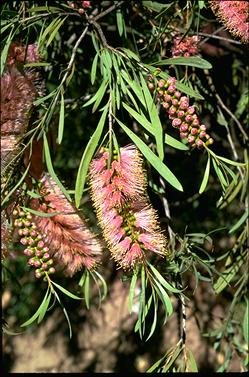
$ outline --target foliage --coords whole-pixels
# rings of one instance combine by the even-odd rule
[[[132,142],[142,154],[148,183],[148,194],[159,216],[163,233],[168,236],[168,254],[163,258],[154,257],[130,271],[123,271],[123,280],[130,283],[129,306],[130,314],[138,302],[137,320],[134,329],[144,341],[154,337],[157,329],[166,327],[169,319],[176,312],[175,301],[180,303],[180,339],[155,359],[148,372],[197,371],[199,367],[186,340],[188,336],[188,320],[185,316],[187,303],[194,297],[199,286],[204,283],[221,301],[225,291],[231,299],[220,327],[214,329],[213,324],[201,334],[209,338],[216,352],[224,352],[224,363],[216,367],[218,372],[228,372],[234,351],[239,355],[242,371],[248,364],[248,249],[246,245],[248,238],[248,200],[247,195],[248,173],[248,116],[246,112],[248,103],[248,75],[245,46],[227,34],[215,40],[215,32],[206,38],[221,44],[209,44],[216,53],[208,54],[208,44],[201,30],[216,19],[206,2],[190,0],[161,2],[143,1],[101,1],[81,6],[84,2],[24,2],[4,2],[1,6],[1,73],[4,72],[9,47],[12,41],[18,41],[25,45],[36,43],[41,61],[26,64],[23,68],[40,69],[47,90],[43,96],[37,98],[34,103],[37,115],[32,127],[25,136],[20,156],[38,140],[43,141],[43,165],[67,199],[74,204],[78,211],[89,217],[91,227],[101,235],[89,196],[89,165],[102,146],[111,153]],[[98,290],[99,304],[108,297],[109,281],[105,281],[104,272],[99,264],[94,270],[82,269],[72,279],[65,278],[61,269],[52,278],[46,274],[43,281],[34,280],[18,242],[12,239],[12,251],[2,261],[3,286],[12,291],[12,305],[4,311],[4,319],[15,314],[17,331],[33,324],[40,324],[57,302],[63,310],[72,337],[70,317],[61,297],[70,305],[67,298],[84,301],[88,309],[91,303],[91,291],[95,283]],[[150,77],[166,80],[176,76],[176,88],[192,101],[215,143],[198,149],[182,141],[148,85]],[[7,180],[3,173],[2,208],[6,209],[17,191],[31,200],[41,195],[36,188],[30,189],[25,178],[30,168],[21,163],[20,169],[11,171]],[[199,56],[172,57],[174,38],[179,36],[183,38],[197,34],[201,39]],[[222,238],[226,240],[225,248],[221,246]],[[192,279],[195,289],[188,283]],[[12,226],[9,215],[8,228]],[[6,333],[12,332],[5,326]],[[38,308],[34,313],[32,307]]]

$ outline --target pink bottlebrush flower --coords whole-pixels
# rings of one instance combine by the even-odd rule
[[[162,251],[164,249],[165,245],[165,240],[162,234],[160,233],[154,232],[146,233],[148,232],[140,234],[138,239],[144,246],[147,249],[158,254],[163,254]]]
[[[183,39],[179,36],[174,38],[173,44],[174,44],[172,51],[172,56],[175,57],[183,56],[186,57],[194,56],[198,55],[199,51],[198,47],[199,37],[196,35],[192,36],[188,36]]]
[[[104,237],[110,249],[112,256],[121,267],[125,269],[134,267],[137,263],[141,263],[144,259],[146,250],[153,251],[161,255],[165,254],[166,246],[166,239],[161,233],[156,212],[148,202],[147,194],[145,189],[147,184],[142,166],[142,160],[138,151],[135,146],[130,145],[120,149],[120,159],[111,162],[113,173],[109,183],[105,185],[99,190],[99,175],[95,170],[96,160],[101,159],[103,154],[97,155],[90,165],[90,178],[91,194],[99,223],[102,229]],[[155,238],[160,239],[158,248],[147,248],[139,239],[139,235],[146,232],[155,234]],[[120,192],[122,196],[122,200],[114,201],[109,199],[116,192]],[[136,181],[133,173],[136,172]],[[109,189],[110,185],[112,188],[111,192]],[[106,170],[109,168],[106,163]],[[100,174],[104,174],[103,170]]]
[[[233,1],[216,0],[212,1],[208,1],[214,13],[224,25],[230,32],[234,36],[240,38],[243,43],[249,43],[249,24],[248,19],[249,9],[249,5],[248,1]]]
[[[46,243],[49,247],[50,252],[59,263],[63,265],[67,274],[71,276],[83,267],[90,268],[94,268],[101,253],[102,248],[99,242],[93,233],[88,228],[84,219],[78,215],[75,208],[67,199],[48,173],[45,173],[41,179],[42,187],[42,191],[45,192],[44,199],[49,209],[48,212],[62,212],[52,217],[48,217],[34,216],[33,221],[36,225],[38,230],[41,234],[46,234]],[[40,210],[40,205],[37,200],[33,200],[30,205],[34,209]],[[45,247],[43,241],[40,241],[39,248]]]

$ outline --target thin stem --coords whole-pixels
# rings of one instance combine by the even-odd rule
[[[167,199],[164,194],[163,198],[162,196],[162,201],[166,217],[169,219],[171,219],[170,211]],[[168,225],[168,230],[170,242],[171,249],[174,249],[175,241],[175,234],[170,225]],[[164,190],[165,192],[165,183],[161,177],[159,179],[160,183]]]

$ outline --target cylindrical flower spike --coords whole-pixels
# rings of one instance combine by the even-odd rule
[[[94,160],[90,163],[90,176],[91,194],[99,222],[103,231],[104,237],[110,249],[112,256],[121,267],[125,269],[132,269],[138,264],[143,263],[147,256],[148,251],[154,252],[162,256],[166,254],[166,246],[167,242],[165,237],[161,232],[156,212],[150,205],[146,191],[147,184],[142,166],[142,159],[140,153],[134,145],[129,145],[120,149],[119,155],[114,155],[111,163],[109,160],[109,153],[103,148]],[[110,163],[110,169],[108,169],[108,163]],[[97,169],[101,166],[101,170]]]
[[[95,267],[100,257],[102,251],[102,247],[96,236],[88,228],[84,218],[79,216],[75,208],[67,199],[48,173],[45,173],[41,180],[42,186],[41,190],[46,193],[43,197],[44,203],[40,204],[38,200],[31,201],[31,207],[41,212],[61,212],[51,217],[34,216],[33,221],[36,225],[38,231],[42,234],[46,234],[46,245],[49,247],[50,253],[65,269],[65,273],[71,276],[84,267],[90,269]],[[39,240],[38,245],[39,249],[46,250],[44,240]],[[101,171],[101,165],[96,168]]]
[[[210,137],[206,132],[206,125],[200,125],[200,121],[196,112],[195,106],[189,105],[189,99],[187,96],[183,96],[182,93],[177,90],[175,84],[176,80],[173,76],[166,81],[164,80],[158,80],[156,90],[158,99],[161,103],[163,108],[167,111],[169,117],[172,121],[172,126],[179,129],[180,133],[180,138],[188,143],[191,147],[195,147],[202,148],[206,145],[212,144],[214,140],[208,141]],[[159,96],[159,92],[161,93]]]

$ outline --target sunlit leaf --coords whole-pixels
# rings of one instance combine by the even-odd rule
[[[199,190],[199,194],[202,194],[205,190],[208,182],[210,170],[210,154],[208,154],[208,157],[206,166],[202,182]]]
[[[88,171],[88,168],[91,160],[98,145],[104,126],[107,114],[108,108],[108,104],[106,104],[105,108],[102,114],[96,129],[92,136],[91,137],[84,151],[79,167],[77,174],[75,188],[75,199],[76,207],[78,208],[80,204],[80,202],[84,188],[85,183]]]
[[[131,139],[136,145],[141,152],[145,157],[151,164],[159,173],[163,178],[179,191],[183,191],[182,185],[180,183],[173,173],[170,170],[150,149],[142,140],[127,127],[120,121],[116,118],[117,121],[123,129]]]

